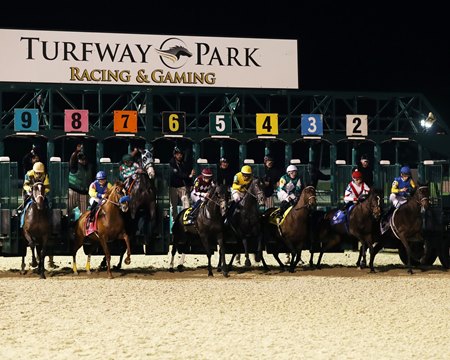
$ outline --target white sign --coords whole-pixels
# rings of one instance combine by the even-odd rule
[[[0,29],[0,78],[0,82],[23,82],[114,85],[175,86],[227,87],[240,88],[273,88],[298,89],[297,40],[204,37],[73,32]]]
[[[346,135],[349,136],[355,136],[366,137],[368,134],[368,116],[366,115],[359,115],[350,114],[346,115]]]

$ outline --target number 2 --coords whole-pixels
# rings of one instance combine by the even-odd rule
[[[362,123],[362,120],[358,117],[354,117],[352,121],[355,125],[353,129],[353,133],[356,134],[360,134],[363,132],[359,129]]]

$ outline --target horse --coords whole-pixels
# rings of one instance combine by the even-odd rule
[[[121,213],[127,212],[129,207],[128,203],[129,197],[127,196],[122,182],[116,182],[105,194],[105,198],[102,204],[98,206],[97,224],[97,228],[92,232],[87,235],[86,226],[86,222],[89,216],[89,211],[84,212],[75,224],[75,236],[73,250],[73,270],[74,274],[78,274],[76,263],[76,254],[86,238],[93,242],[98,242],[101,246],[105,255],[108,277],[113,278],[110,265],[110,261],[111,257],[108,244],[116,239],[123,239],[126,245],[127,253],[125,260],[125,264],[130,264],[130,257],[131,253],[129,236],[125,228],[125,221]],[[91,255],[94,249],[91,245],[90,247],[86,247],[89,251],[86,266],[86,272],[90,275],[90,261]]]
[[[309,220],[310,214],[316,205],[316,190],[314,186],[308,185],[302,191],[297,203],[291,207],[288,213],[284,217],[280,223],[278,223],[276,214],[277,208],[270,208],[265,211],[262,216],[263,232],[266,244],[270,241],[284,244],[287,248],[291,255],[289,267],[289,272],[293,273],[301,258],[301,252],[305,243],[309,236]],[[272,254],[280,266],[281,270],[285,271],[285,266],[279,258],[279,250],[277,247]]]
[[[256,261],[262,260],[264,268],[268,271],[268,267],[262,255],[262,235],[259,211],[259,206],[264,206],[265,202],[265,198],[262,181],[256,177],[250,184],[245,194],[241,200],[237,205],[235,210],[225,228],[225,238],[232,237],[242,241],[242,243],[245,255],[245,266],[251,266],[251,262],[249,258],[249,243],[252,239],[256,240],[256,248],[257,248],[255,256]],[[228,266],[231,267],[236,254],[233,254]],[[220,261],[218,267],[219,269],[221,265]]]
[[[413,251],[409,242],[416,244],[424,245],[424,240],[422,234],[423,223],[422,214],[430,207],[430,194],[428,184],[419,184],[418,187],[407,201],[393,212],[389,220],[389,229],[382,234],[374,248],[374,253],[373,257],[382,249],[387,242],[391,241],[400,240],[401,244],[398,251],[402,254],[402,244],[407,256],[403,256],[406,263],[409,274],[413,274],[412,267],[412,261],[418,264],[422,261],[413,256]],[[426,247],[422,246],[421,253],[425,252],[422,257],[426,258]]]
[[[200,206],[197,217],[192,225],[184,225],[185,214],[189,209],[184,209],[179,213],[174,222],[172,229],[173,243],[171,253],[170,271],[173,272],[174,260],[176,252],[184,253],[188,252],[189,247],[195,239],[199,238],[208,258],[208,276],[213,276],[211,261],[211,242],[217,243],[219,247],[219,255],[223,264],[225,263],[223,226],[223,218],[227,209],[227,190],[225,186],[221,185],[211,186],[206,198]],[[222,270],[224,276],[228,278],[228,271],[225,265]]]
[[[156,191],[154,181],[155,172],[153,166],[153,156],[149,150],[140,150],[141,156],[140,162],[141,168],[145,171],[138,170],[130,181],[127,193],[130,197],[129,208],[126,218],[126,224],[127,232],[132,236],[130,241],[132,245],[136,243],[135,239],[137,233],[142,236],[144,244],[149,245],[150,238],[156,227]],[[118,264],[114,266],[114,269],[120,270],[126,249],[122,247]],[[100,266],[102,268],[106,268],[106,259],[104,258]]]
[[[25,265],[26,247],[29,246],[32,254],[32,266],[35,267],[37,263],[36,259],[35,248],[39,259],[38,266],[38,273],[41,279],[45,279],[45,268],[44,268],[46,252],[50,234],[51,232],[48,207],[46,206],[45,195],[45,185],[41,182],[37,182],[32,185],[31,202],[26,208],[24,216],[23,234],[28,243],[25,247],[24,253],[22,257],[21,274],[25,274]]]
[[[368,195],[361,196],[358,202],[353,208],[349,208],[346,214],[342,211],[338,209],[328,210],[319,221],[316,242],[320,243],[320,253],[317,261],[316,268],[321,269],[321,262],[324,252],[334,247],[345,239],[355,242],[359,242],[362,244],[356,266],[362,269],[366,266],[366,249],[369,248],[370,252],[370,261],[369,266],[371,272],[375,272],[373,265],[374,258],[373,245],[375,242],[377,231],[381,214],[382,200],[380,193],[377,189],[371,189]],[[313,258],[314,256],[314,244],[311,245],[310,254],[309,267],[314,268]]]

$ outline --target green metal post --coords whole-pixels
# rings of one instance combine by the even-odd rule
[[[336,178],[336,167],[337,151],[336,147],[333,143],[331,146],[330,144],[330,176],[331,174],[330,183],[330,188],[332,199],[332,203],[335,204],[337,203],[337,198],[338,194],[336,194],[335,189],[337,188],[336,183],[337,179]]]
[[[50,158],[54,156],[54,141],[51,139],[49,139],[47,143],[47,160],[49,164]]]
[[[374,147],[374,162],[373,166],[374,176],[374,183],[377,187],[382,188],[381,180],[382,181],[380,174],[382,173],[380,172],[381,148],[380,146],[377,142]]]
[[[99,141],[98,141],[96,145],[96,156],[97,160],[98,160],[104,156],[104,147],[103,142]]]
[[[240,144],[239,147],[239,161],[240,165],[243,164],[244,160],[246,157],[246,144]]]
[[[290,163],[291,158],[292,160],[292,145],[290,144],[286,144],[285,147],[285,164],[284,168],[286,168]]]

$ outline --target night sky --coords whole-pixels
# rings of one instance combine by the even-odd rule
[[[334,91],[344,91],[419,92],[424,94],[446,122],[450,124],[450,36],[448,13],[440,7],[431,7],[429,1],[415,7],[409,1],[401,5],[390,3],[359,1],[357,6],[342,6],[335,2],[315,1],[305,4],[301,2],[296,5],[298,9],[292,9],[293,2],[282,1],[274,2],[268,7],[261,2],[250,4],[246,2],[222,1],[200,6],[191,1],[180,6],[168,1],[157,3],[149,1],[143,6],[141,1],[128,2],[116,7],[110,2],[100,5],[93,1],[84,6],[81,2],[65,3],[62,8],[46,7],[44,2],[34,2],[32,6],[17,2],[17,11],[0,11],[0,28],[110,32],[173,35],[185,35],[297,39],[299,43],[299,81],[301,90]]]

